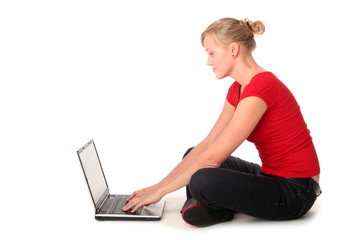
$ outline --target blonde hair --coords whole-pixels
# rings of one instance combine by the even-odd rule
[[[256,21],[254,22],[247,19],[239,20],[232,18],[222,18],[208,26],[208,28],[202,33],[201,38],[201,42],[204,47],[204,40],[206,35],[211,34],[216,44],[224,47],[228,46],[233,42],[241,42],[251,53],[256,47],[256,43],[254,37],[256,35],[262,35],[265,31],[265,24],[261,21]]]

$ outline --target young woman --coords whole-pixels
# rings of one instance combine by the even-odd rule
[[[186,152],[182,161],[159,183],[135,192],[131,195],[124,209],[135,211],[140,207],[158,202],[163,196],[187,185],[187,200],[182,210],[182,217],[187,223],[197,226],[206,226],[231,220],[236,211],[261,218],[273,220],[287,220],[299,218],[309,211],[321,191],[319,185],[320,167],[311,136],[295,98],[286,86],[272,73],[267,71],[255,62],[252,53],[256,46],[254,35],[261,35],[266,29],[261,21],[240,20],[229,18],[223,18],[210,25],[201,35],[201,41],[208,55],[207,65],[211,66],[217,78],[221,79],[230,76],[235,80],[229,89],[223,109],[216,123],[206,138],[195,147]],[[262,166],[230,156],[246,139],[255,144],[262,162]]]

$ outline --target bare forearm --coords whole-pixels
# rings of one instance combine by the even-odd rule
[[[193,174],[200,169],[205,168],[213,168],[218,167],[218,166],[215,161],[213,161],[211,156],[208,151],[204,151],[196,156],[196,159],[189,164],[188,163],[187,167],[182,169],[175,173],[171,176],[160,186],[159,187],[159,192],[161,192],[161,195],[165,195],[181,188],[188,185]]]
[[[181,172],[192,164],[192,162],[208,148],[208,144],[206,140],[204,140],[193,149],[177,166],[163,179],[157,184],[160,187],[167,183],[167,182],[175,176],[180,172]]]

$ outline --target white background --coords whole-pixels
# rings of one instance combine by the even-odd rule
[[[358,3],[354,1],[253,1],[210,1],[104,1],[38,1],[0,1],[0,130],[1,238],[13,239],[28,238],[46,239],[120,237],[123,232],[134,236],[168,238],[173,236],[188,238],[249,237],[275,239],[300,239],[330,236],[347,237],[358,235],[359,196],[358,191],[359,147],[359,109],[358,88],[359,30]],[[166,196],[167,203],[163,219],[159,222],[99,222],[93,218],[94,211],[76,152],[89,138],[95,140],[112,193],[128,193],[157,182],[176,165],[187,148],[196,144],[207,134],[219,114],[232,79],[216,80],[211,68],[206,65],[207,56],[200,43],[200,33],[212,22],[223,17],[246,18],[265,21],[267,30],[258,40],[254,56],[260,65],[273,72],[288,86],[297,99],[310,129],[320,158],[322,195],[306,218],[289,222],[269,222],[238,214],[234,221],[204,229],[197,229],[185,224],[178,213],[184,200],[184,189]],[[234,154],[250,161],[260,162],[255,149],[251,144],[244,144]]]

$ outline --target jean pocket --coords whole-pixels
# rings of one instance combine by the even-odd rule
[[[299,218],[305,215],[312,207],[316,199],[316,194],[311,192],[310,193],[305,190],[299,189],[299,190],[296,197],[300,200],[302,204],[302,208],[294,218],[295,219]]]

